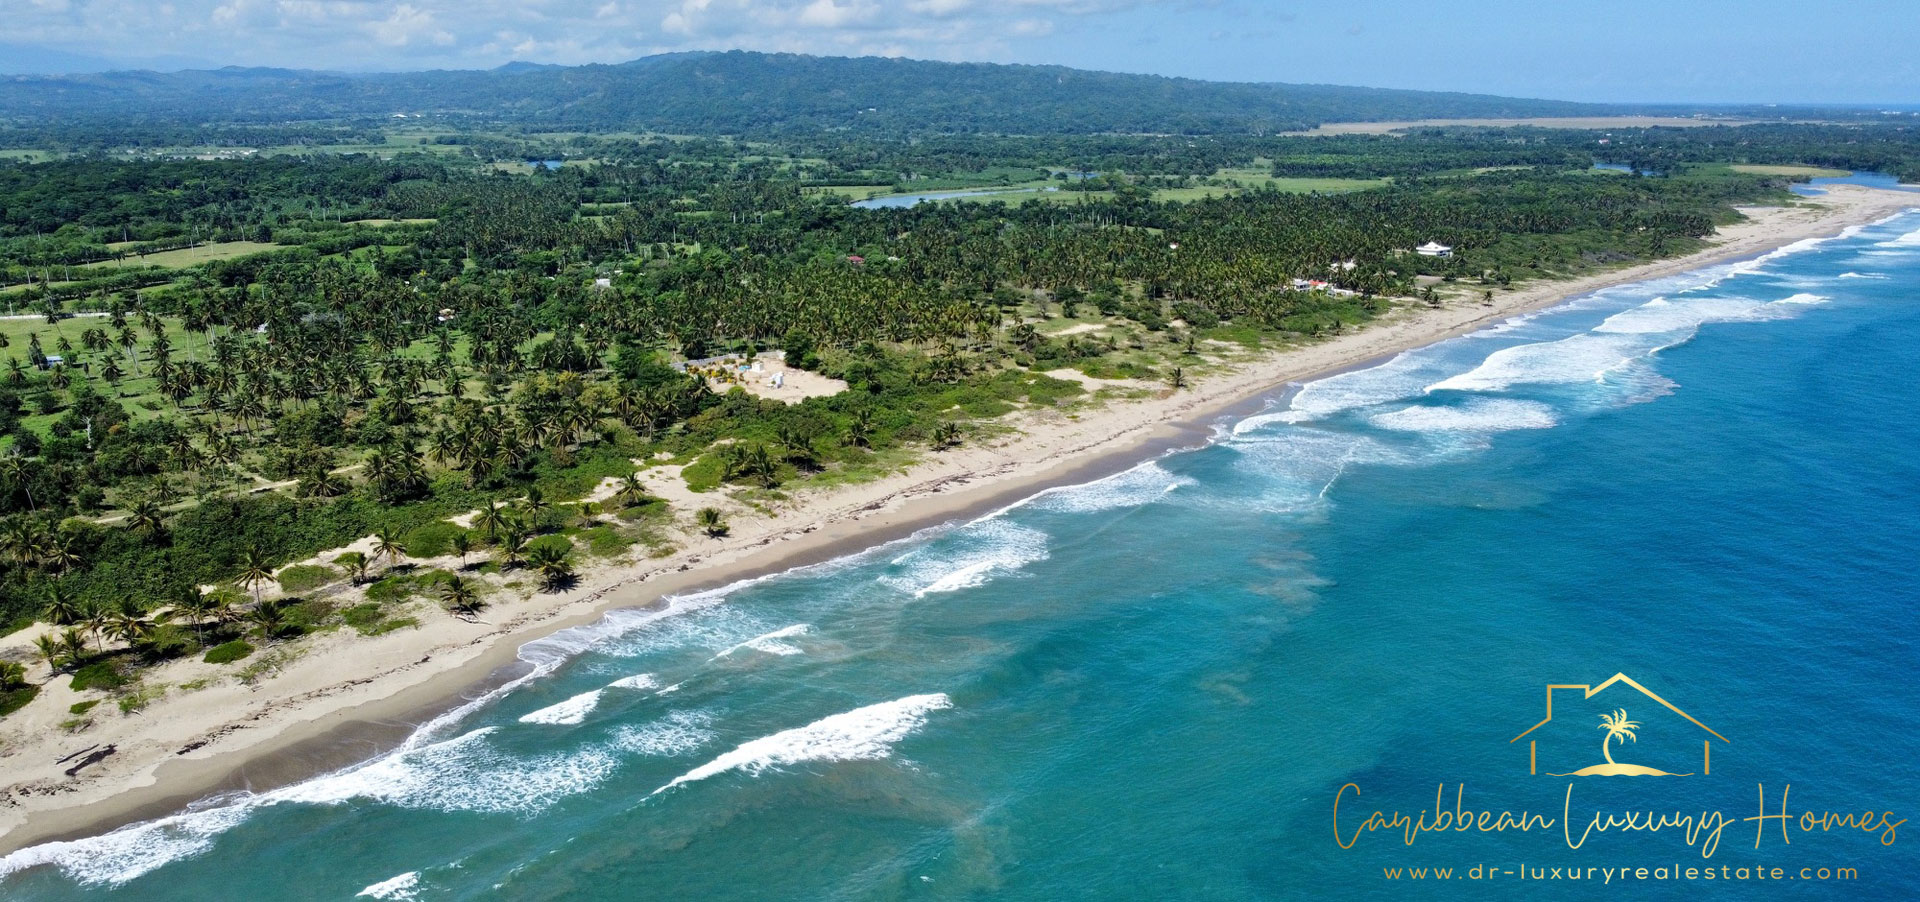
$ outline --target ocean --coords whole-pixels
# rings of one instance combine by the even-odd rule
[[[523,647],[533,672],[423,727],[398,752],[273,792],[208,799],[188,812],[88,839],[29,848],[0,861],[5,899],[1396,899],[1653,897],[1920,897],[1920,837],[1886,825],[1920,812],[1920,701],[1907,686],[1920,660],[1920,387],[1920,212],[1835,237],[1648,283],[1620,286],[1275,395],[1261,412],[1218,423],[1211,443],[828,563],[674,600],[665,612],[624,611]],[[1664,768],[1666,776],[1552,776],[1602,758]],[[1618,736],[1595,717],[1618,709],[1638,733]]]

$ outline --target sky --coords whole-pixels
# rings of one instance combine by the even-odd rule
[[[1561,0],[402,0],[0,0],[0,72],[98,71],[109,68],[199,68],[239,65],[366,71],[491,67],[514,60],[556,64],[613,63],[668,51],[742,49],[847,56],[880,55],[942,60],[1045,64],[1223,80],[1344,84],[1620,102],[1920,104],[1920,19],[1915,0],[1862,0],[1815,5],[1801,0],[1624,0],[1572,3]]]

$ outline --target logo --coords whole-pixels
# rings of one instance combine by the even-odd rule
[[[1594,687],[1584,684],[1549,684],[1546,688],[1546,717],[1510,741],[1510,745],[1529,737],[1529,774],[1541,774],[1543,743],[1550,767],[1591,759],[1590,744],[1582,752],[1573,727],[1576,720],[1583,723],[1594,707],[1607,706],[1597,713],[1603,762],[1558,772],[1544,771],[1548,776],[1688,776],[1709,774],[1713,741],[1729,742],[1720,734],[1621,672]],[[1616,761],[1613,753],[1617,744],[1625,757],[1630,743],[1637,754],[1642,751],[1638,743],[1643,732],[1661,737],[1654,759],[1668,767],[1682,766],[1683,747],[1690,747],[1692,741],[1684,738],[1689,725],[1709,735],[1701,738],[1698,771],[1676,772],[1652,766]],[[1625,686],[1640,693],[1637,697],[1623,690],[1595,703],[1595,697],[1615,686]],[[1650,711],[1651,721],[1630,719],[1629,711]],[[1555,690],[1561,690],[1561,719],[1555,722]],[[1658,708],[1641,704],[1642,700],[1657,703]],[[1684,751],[1684,760],[1691,762],[1691,753]]]

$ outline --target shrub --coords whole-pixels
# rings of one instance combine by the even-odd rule
[[[96,662],[82,667],[74,672],[70,685],[76,692],[91,689],[113,690],[125,686],[129,680],[110,662]]]
[[[177,624],[162,624],[156,628],[140,646],[141,653],[146,658],[154,661],[170,659],[189,653],[197,644],[192,633],[187,629]]]
[[[364,603],[341,611],[341,619],[363,636],[376,636],[399,629],[418,626],[419,622],[412,617],[394,618],[388,617],[382,605],[375,603]]]
[[[403,576],[388,576],[374,583],[367,588],[366,597],[371,601],[377,603],[393,603],[405,600],[415,594],[414,581]]]
[[[556,550],[559,556],[569,555],[574,549],[573,543],[563,536],[555,535],[548,535],[535,538],[527,542],[526,555],[531,558],[537,553],[538,549],[550,547]]]
[[[285,568],[279,572],[278,582],[287,593],[298,593],[308,591],[335,581],[341,577],[341,572],[332,567],[324,565],[293,565]]]
[[[707,492],[716,489],[721,483],[725,474],[725,465],[720,455],[716,453],[705,455],[683,469],[681,475],[692,492]]]
[[[580,531],[577,537],[585,543],[589,552],[594,556],[608,557],[620,554],[633,544],[633,540],[626,538],[613,528],[606,526],[600,526]]]
[[[118,701],[118,706],[123,714],[132,714],[144,709],[153,701],[164,695],[166,690],[166,686],[141,686],[122,696]]]
[[[20,709],[33,700],[41,689],[38,685],[29,685],[0,693],[0,716],[4,716]]]
[[[334,604],[323,600],[303,599],[284,607],[283,614],[288,625],[299,629],[302,634],[324,627],[334,611]]]
[[[211,648],[202,658],[206,663],[219,664],[230,663],[247,657],[255,650],[253,645],[242,639],[236,639]]]
[[[422,525],[407,533],[402,543],[409,557],[420,558],[438,557],[451,553],[451,544],[454,536],[464,531],[457,525],[443,521]]]
[[[93,699],[75,703],[71,705],[69,709],[71,714],[78,715],[84,715],[94,707],[101,703],[101,699]]]

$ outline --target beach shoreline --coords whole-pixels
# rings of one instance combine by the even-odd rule
[[[1067,415],[1023,416],[1017,432],[931,455],[907,472],[862,484],[803,493],[775,516],[739,523],[729,539],[696,544],[672,555],[586,572],[577,591],[501,604],[486,615],[497,623],[440,622],[375,638],[329,637],[256,687],[224,686],[164,697],[121,733],[29,736],[0,753],[8,777],[0,799],[0,855],[52,840],[88,835],[167,814],[221,791],[270,789],[362,761],[396,747],[421,724],[527,671],[518,654],[527,642],[603,618],[610,610],[658,607],[667,599],[846,556],[942,524],[975,517],[1053,487],[1081,483],[1130,468],[1144,459],[1206,442],[1219,418],[1254,409],[1288,385],[1358,368],[1611,286],[1655,279],[1755,256],[1807,239],[1824,238],[1915,206],[1915,195],[1837,184],[1825,195],[1794,206],[1750,211],[1751,220],[1724,230],[1713,246],[1692,255],[1496,293],[1493,306],[1404,307],[1356,332],[1234,366],[1178,392]],[[119,753],[76,779],[63,779],[55,759],[90,743],[122,736]]]

